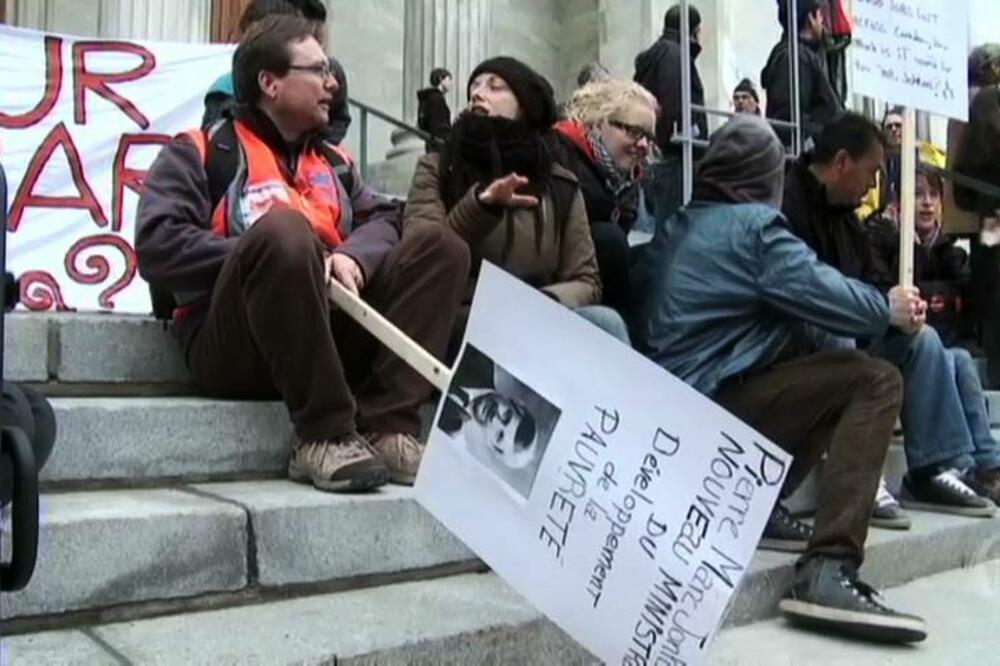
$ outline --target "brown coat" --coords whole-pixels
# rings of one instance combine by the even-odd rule
[[[601,286],[594,246],[582,196],[577,192],[564,225],[552,223],[553,205],[551,195],[544,195],[541,206],[545,220],[540,247],[536,238],[535,209],[518,208],[505,209],[499,214],[479,203],[473,186],[449,213],[440,195],[438,172],[439,158],[437,154],[427,154],[418,162],[404,212],[404,235],[410,226],[427,221],[446,224],[468,243],[474,257],[490,261],[531,285],[537,287],[568,307],[575,308],[600,303]],[[575,181],[573,174],[556,164],[553,168],[553,177]],[[504,259],[504,250],[509,241],[510,245]]]

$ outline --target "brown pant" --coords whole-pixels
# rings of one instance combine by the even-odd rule
[[[902,403],[902,379],[895,366],[856,351],[830,351],[780,363],[724,387],[715,398],[717,402],[795,457],[783,493],[790,494],[801,483],[825,450],[828,456],[821,475],[814,536],[802,560],[818,555],[850,559],[860,566],[870,516],[891,434]]]
[[[419,406],[431,396],[432,386],[341,311],[331,309],[327,294],[323,247],[305,218],[296,211],[280,210],[265,215],[244,234],[224,264],[214,288],[207,315],[188,347],[188,364],[199,386],[210,396],[231,399],[283,399],[299,437],[306,441],[338,438],[352,431],[419,434]],[[408,230],[406,236],[391,250],[375,274],[367,277],[363,298],[431,354],[443,359],[469,268],[468,246],[444,225],[424,224]]]

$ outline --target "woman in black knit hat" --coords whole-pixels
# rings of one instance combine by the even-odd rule
[[[404,230],[418,223],[446,224],[468,242],[475,260],[467,294],[470,301],[481,258],[492,262],[568,307],[579,309],[600,303],[601,285],[586,213],[575,175],[552,161],[549,147],[556,111],[552,88],[547,81],[528,66],[511,57],[495,57],[482,62],[470,75],[467,88],[468,107],[458,117],[440,153],[423,156],[417,165],[405,209]],[[622,338],[625,325],[607,308],[587,309],[583,315]]]

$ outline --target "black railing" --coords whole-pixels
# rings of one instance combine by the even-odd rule
[[[349,104],[360,111],[358,121],[359,135],[358,158],[361,174],[367,178],[369,165],[368,148],[369,116],[373,116],[399,129],[405,130],[425,141],[432,139],[429,134],[410,124],[355,99],[348,98]]]

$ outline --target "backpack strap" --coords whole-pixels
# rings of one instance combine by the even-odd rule
[[[215,124],[205,132],[206,140],[204,155],[204,162],[211,205],[213,211],[225,194],[236,175],[238,164],[238,141],[236,135],[234,121],[227,119]]]

